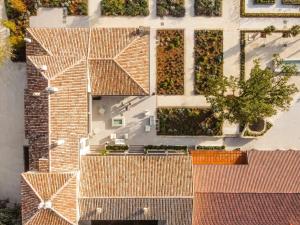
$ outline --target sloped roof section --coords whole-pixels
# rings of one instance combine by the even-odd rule
[[[52,79],[60,74],[61,74],[69,68],[73,66],[81,60],[75,57],[53,56],[29,56],[28,59],[34,64],[36,68],[40,68],[45,65],[48,69],[45,71],[41,72],[45,77],[47,79]]]
[[[90,30],[85,28],[28,28],[27,30],[43,48],[47,51],[50,56],[81,57],[87,56],[88,51],[89,43]]]
[[[237,193],[247,192],[252,193],[300,193],[300,187],[299,183],[300,179],[300,151],[259,151],[253,150],[247,152],[248,156],[248,164],[244,165],[193,165],[194,187],[194,192],[214,192]]]
[[[48,224],[55,225],[66,225],[75,224],[77,221],[77,185],[76,181],[77,177],[76,173],[37,173],[30,172],[22,174],[22,211],[25,216],[23,218],[23,224],[34,225]]]
[[[169,197],[174,196],[185,197],[189,197],[193,196],[192,179],[192,166],[191,157],[187,156],[108,156],[104,157],[100,156],[83,156],[81,160],[81,166],[80,197],[96,198],[97,197]]]
[[[90,69],[89,69],[91,77],[92,91],[93,95],[143,95],[147,93],[129,76],[114,60],[90,60],[89,65]]]
[[[300,193],[293,194],[273,193],[197,193],[194,200],[194,206],[193,225],[268,225],[274,224],[279,225],[296,225],[300,224]]]
[[[149,33],[146,28],[142,33],[134,28],[29,28],[28,32],[33,39],[34,37],[34,43],[39,43],[40,48],[37,48],[36,44],[31,49],[28,43],[30,56],[29,58],[38,69],[42,65],[47,65],[48,70],[42,73],[48,80],[75,65],[77,60],[85,60],[90,64],[86,69],[86,74],[90,76],[93,95],[149,95]],[[33,57],[35,50],[43,48],[49,56],[37,57]],[[99,65],[105,67],[100,69]],[[41,55],[37,51],[36,55]]]

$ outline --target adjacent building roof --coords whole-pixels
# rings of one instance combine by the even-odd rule
[[[83,198],[79,200],[80,206],[80,218],[83,220],[142,220],[165,221],[167,222],[162,224],[173,225],[192,225],[193,198]],[[97,214],[97,209],[101,208],[102,212]],[[146,207],[147,211],[143,211]]]
[[[28,28],[28,34],[34,41],[40,47],[35,49],[40,51],[35,53],[35,50],[29,51],[29,60],[38,68],[45,64],[49,69],[41,73],[48,79],[51,79],[76,65],[80,60],[87,60],[86,74],[88,74],[91,83],[92,95],[149,95],[149,36],[147,29],[142,32],[134,28]],[[41,47],[46,54],[41,55]]]
[[[187,156],[108,156],[104,157],[98,156],[84,156],[81,160],[81,176],[80,197],[84,198],[111,197],[189,197],[193,197],[192,176],[192,166],[191,157]]]
[[[248,158],[248,164],[244,165],[193,165],[194,187],[194,192],[210,192],[233,193],[294,193],[300,193],[300,187],[299,183],[300,179],[300,152],[296,151],[258,151],[254,150],[247,152]]]
[[[265,194],[267,193],[196,193],[194,201],[194,210],[193,225],[269,225],[273,224],[280,225],[300,225],[300,193],[293,194],[273,193]]]
[[[22,174],[22,216],[23,224],[30,225],[52,224],[59,225],[70,225],[74,224],[78,221],[77,216],[77,177],[76,173],[36,173],[31,172]]]

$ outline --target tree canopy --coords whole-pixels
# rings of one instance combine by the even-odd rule
[[[12,206],[14,207],[9,207],[6,205],[10,202],[7,200],[0,200],[0,225],[21,225],[21,211],[19,206],[17,205]]]
[[[205,94],[208,102],[211,103],[213,111],[223,119],[226,119],[233,123],[242,123],[240,124],[254,123],[261,119],[267,118],[276,114],[278,110],[287,110],[289,107],[292,100],[292,95],[298,91],[295,85],[288,83],[290,77],[296,74],[296,65],[284,64],[277,55],[274,59],[274,67],[280,67],[281,68],[280,72],[275,72],[270,68],[261,69],[259,60],[254,60],[254,66],[251,71],[249,80],[241,80],[231,77],[209,76],[208,81],[209,91]]]

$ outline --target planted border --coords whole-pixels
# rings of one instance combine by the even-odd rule
[[[254,4],[258,4],[271,5],[275,4],[275,0],[254,0]]]
[[[157,33],[158,42],[157,51],[157,94],[162,95],[184,95],[184,30],[158,30]]]
[[[300,5],[300,0],[282,0],[282,4],[289,5]]]
[[[222,16],[222,0],[195,0],[194,7],[195,16]]]
[[[118,0],[102,0],[101,3],[101,14],[105,16],[145,16],[149,15],[149,11],[148,0],[134,0],[130,1]]]
[[[214,116],[214,114],[211,109],[195,108],[179,108],[173,107],[175,108],[157,108],[157,117],[159,125],[158,128],[157,135],[187,136],[218,136],[222,135],[222,121]]]
[[[164,16],[183,17],[185,14],[184,0],[157,0],[157,16],[163,17]]]
[[[240,0],[240,16],[243,17],[270,17],[277,18],[275,17],[290,18],[295,18],[300,17],[300,13],[247,13],[245,9],[245,0]]]
[[[195,33],[195,39],[194,54],[195,61],[194,66],[195,66],[194,70],[195,76],[194,75],[195,81],[195,94],[204,94],[207,90],[208,87],[206,83],[206,78],[212,75],[219,76],[223,76],[223,30],[196,30]]]

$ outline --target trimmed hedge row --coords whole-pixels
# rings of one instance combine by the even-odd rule
[[[195,16],[222,16],[222,0],[195,0],[194,6]]]
[[[133,0],[129,1],[119,0],[102,0],[101,3],[101,14],[105,16],[145,16],[149,15],[149,11],[148,0]]]
[[[291,5],[300,5],[300,0],[282,0],[282,4]]]
[[[129,146],[127,145],[109,145],[105,146],[105,149],[109,151],[125,151],[129,149]]]
[[[198,146],[197,145],[196,150],[225,150],[225,146],[224,145],[222,146]]]
[[[271,4],[269,5],[275,4],[275,0],[254,0],[254,4]]]
[[[295,18],[300,17],[300,13],[247,13],[245,10],[245,0],[240,0],[240,16],[243,17],[270,17],[277,18],[275,17],[291,18]]]

